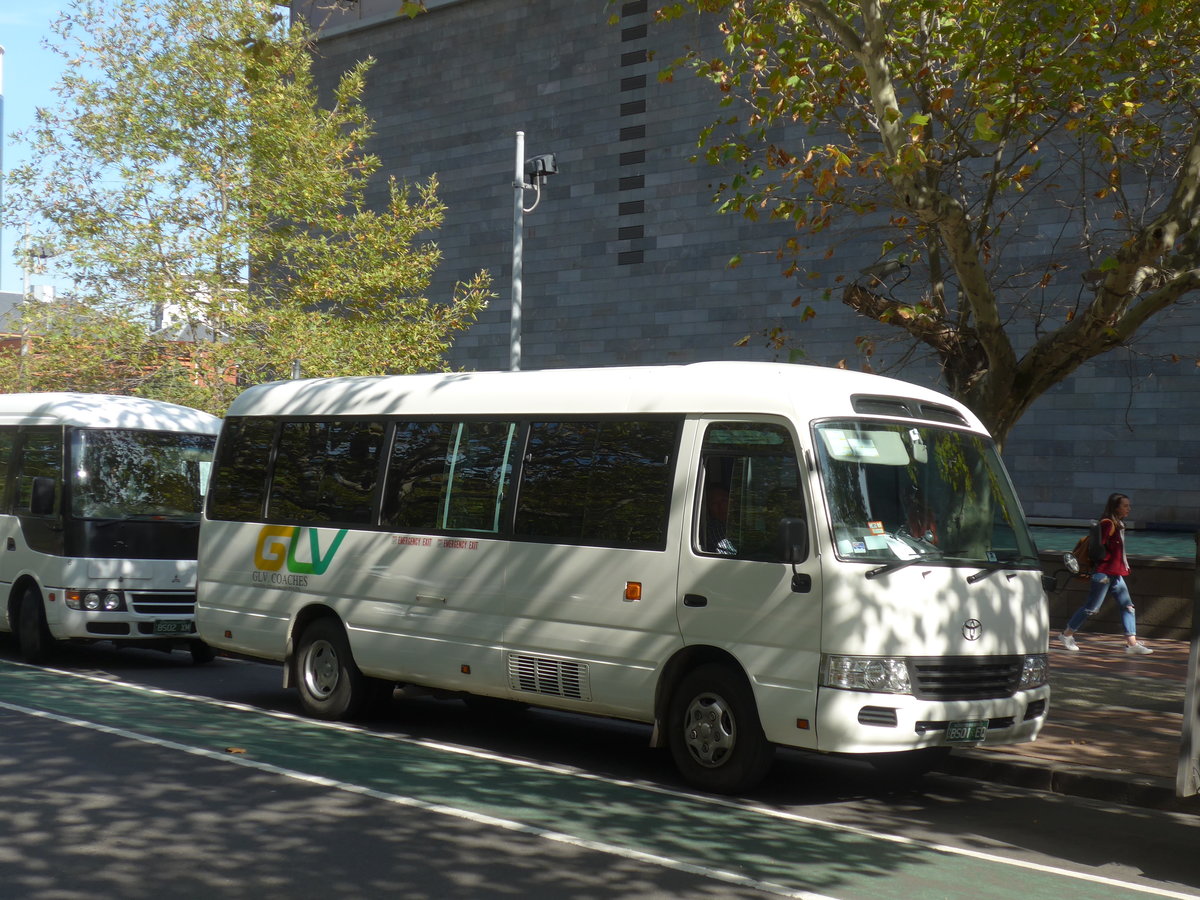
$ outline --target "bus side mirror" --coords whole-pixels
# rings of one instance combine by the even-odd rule
[[[56,481],[53,477],[43,476],[35,476],[32,480],[31,488],[30,509],[31,514],[44,516],[51,515],[55,512],[54,505]]]
[[[810,574],[798,572],[796,565],[807,558],[809,552],[807,522],[799,518],[783,518],[780,522],[780,535],[783,561],[792,564],[792,591],[796,593],[809,593],[812,588],[812,579]]]
[[[780,534],[782,550],[781,557],[783,561],[794,565],[808,557],[808,537],[806,520],[799,518],[783,518],[780,523]]]

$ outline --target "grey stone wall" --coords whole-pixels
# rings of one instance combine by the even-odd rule
[[[784,278],[774,252],[789,229],[716,214],[711,198],[720,173],[691,162],[699,130],[719,114],[712,88],[687,74],[661,84],[656,74],[681,46],[711,40],[694,17],[653,29],[645,1],[611,5],[597,0],[430,0],[428,13],[411,20],[385,15],[388,5],[366,0],[325,24],[318,67],[325,84],[368,53],[377,59],[365,100],[379,130],[372,149],[384,160],[384,172],[410,181],[437,175],[448,212],[436,240],[445,255],[430,297],[449,297],[453,284],[484,268],[491,272],[498,296],[472,331],[458,338],[451,364],[470,369],[508,369],[515,132],[525,132],[525,156],[554,152],[559,166],[524,227],[522,368],[667,363],[717,359],[789,359],[789,351],[767,346],[762,333],[785,324],[810,363],[860,365],[854,339],[872,326],[837,303],[818,300],[825,283],[801,284]],[[1005,456],[1030,518],[1094,519],[1112,489],[1132,495],[1136,523],[1192,526],[1200,520],[1200,375],[1192,361],[1166,362],[1163,356],[1197,354],[1200,315],[1181,307],[1146,332],[1135,347],[1098,358],[1039,400],[1008,439]],[[842,270],[850,274],[877,259],[880,239],[865,222],[831,234]],[[889,374],[937,386],[937,367],[920,358]],[[900,347],[883,345],[874,360],[881,369],[902,358]],[[1058,227],[1052,197],[1038,208],[1049,232]],[[793,302],[815,307],[818,317],[800,325]],[[739,252],[744,262],[733,270],[726,263]],[[1036,234],[1022,252],[1038,253]]]

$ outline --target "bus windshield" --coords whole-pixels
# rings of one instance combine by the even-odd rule
[[[124,429],[76,429],[71,437],[71,510],[74,517],[89,519],[167,518],[198,521],[210,470],[216,438],[211,435]]]
[[[1037,565],[1037,551],[993,442],[976,434],[933,426],[866,421],[828,421],[815,426],[821,478],[831,518],[837,555],[842,559],[869,562],[921,561],[951,565]]]

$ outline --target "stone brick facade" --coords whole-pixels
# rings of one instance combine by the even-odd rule
[[[430,297],[447,297],[454,283],[483,268],[491,271],[497,296],[476,327],[456,341],[451,364],[467,369],[509,368],[515,133],[525,132],[525,156],[555,152],[559,167],[524,226],[521,368],[671,363],[718,359],[788,359],[788,352],[768,347],[761,333],[784,324],[803,347],[803,363],[860,365],[853,339],[872,327],[839,304],[818,299],[824,282],[808,285],[784,278],[774,251],[789,229],[716,214],[712,200],[718,173],[691,161],[699,130],[720,114],[713,88],[685,73],[665,84],[656,75],[683,45],[711,40],[695,17],[655,27],[646,1],[609,4],[602,0],[427,0],[428,12],[413,19],[395,15],[395,0],[360,0],[325,19],[317,69],[326,84],[365,54],[376,58],[365,100],[379,132],[373,146],[389,174],[412,181],[437,175],[448,212],[436,240],[445,255]],[[1151,325],[1132,349],[1115,351],[1090,363],[1038,401],[1010,436],[1004,453],[1029,517],[1066,520],[1095,518],[1112,489],[1132,495],[1136,523],[1191,527],[1200,522],[1200,373],[1192,361],[1164,362],[1169,353],[1195,356],[1200,343],[1200,314],[1182,306]],[[832,235],[841,271],[852,274],[878,259],[880,237],[861,223]],[[937,367],[919,360],[892,375],[937,386]],[[320,20],[319,0],[293,3],[294,12]],[[792,303],[797,298],[819,314],[801,325]],[[885,365],[900,360],[900,349],[893,344],[875,357]],[[736,269],[726,265],[736,253],[744,260]],[[1040,213],[1053,220],[1052,202]]]

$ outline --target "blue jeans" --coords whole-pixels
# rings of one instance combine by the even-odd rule
[[[1126,636],[1136,636],[1136,626],[1133,602],[1123,577],[1098,573],[1092,573],[1088,601],[1075,612],[1067,623],[1066,632],[1073,632],[1077,630],[1087,617],[1096,613],[1109,593],[1120,607],[1123,626]]]

